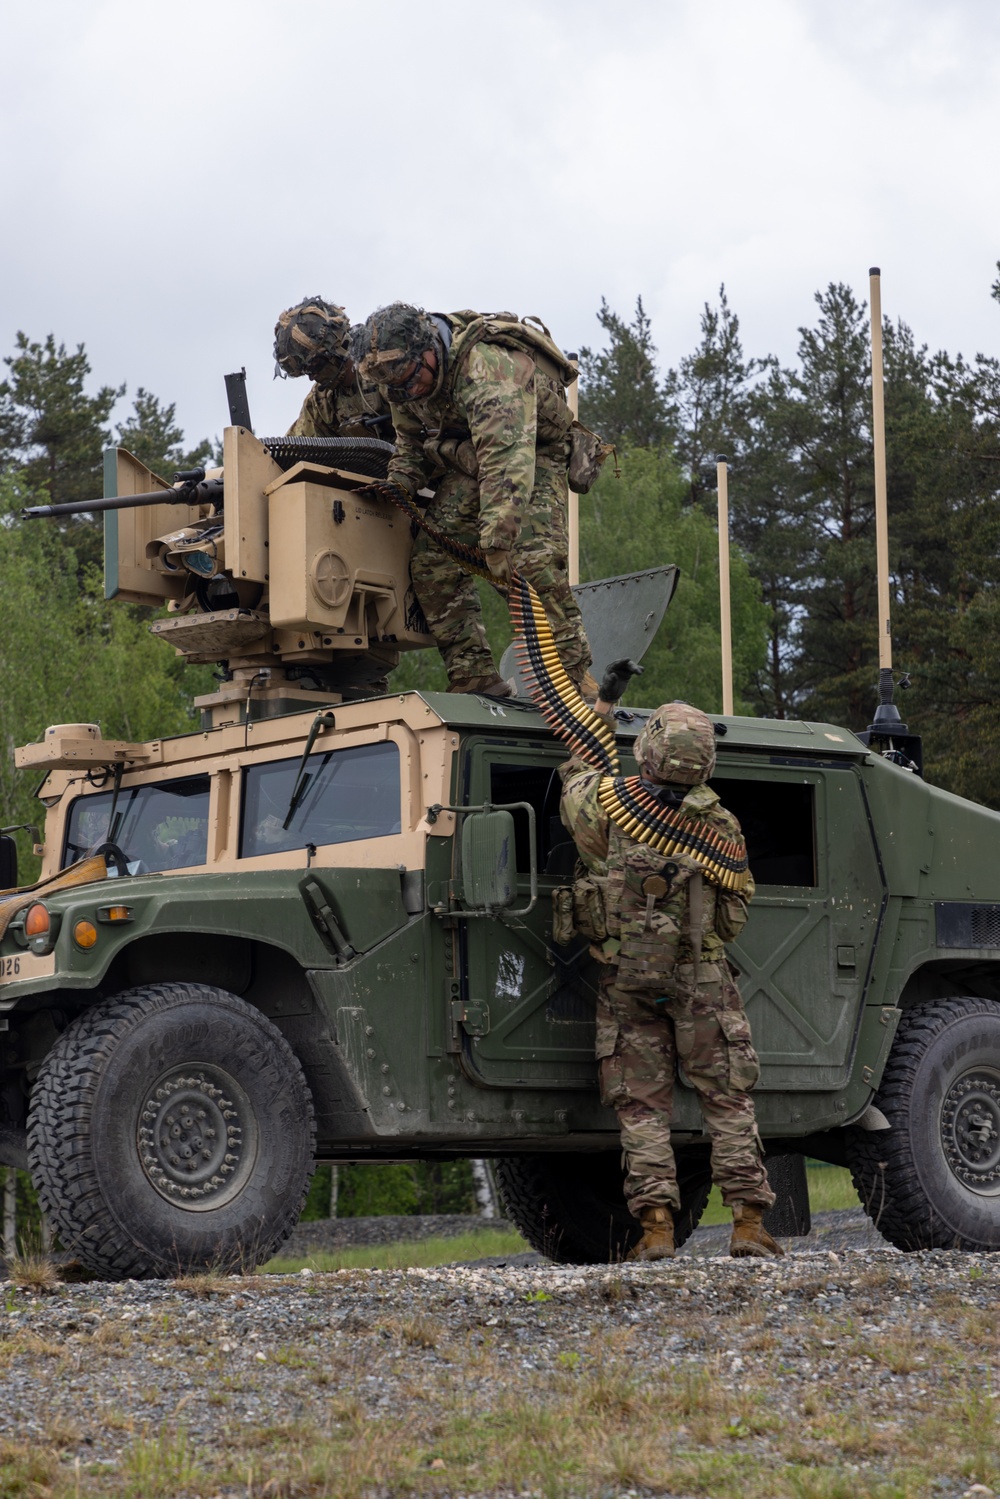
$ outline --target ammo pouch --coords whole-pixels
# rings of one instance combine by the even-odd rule
[[[575,935],[594,943],[602,943],[608,935],[605,907],[606,877],[593,875],[579,860],[576,865],[573,887],[558,887],[552,892],[553,908],[553,940],[559,945],[567,945]]]
[[[615,448],[575,419],[570,429],[570,451],[568,473],[568,482],[570,490],[578,494],[586,494],[595,482],[604,463],[610,455],[615,454]]]
[[[746,925],[748,918],[747,902],[742,896],[733,892],[719,889],[715,891],[715,901],[714,930],[723,943],[731,942],[737,937]]]
[[[573,900],[573,917],[576,931],[590,942],[602,943],[609,936],[606,908],[606,877],[595,875],[583,868],[575,879],[572,892]]]
[[[553,915],[552,920],[552,936],[554,944],[566,947],[572,940],[575,934],[575,928],[573,912],[573,890],[569,887],[564,886],[553,889],[552,894]]]

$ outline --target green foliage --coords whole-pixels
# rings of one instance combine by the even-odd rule
[[[92,565],[84,569],[84,592],[79,589],[77,558],[65,533],[43,521],[20,521],[20,508],[38,499],[24,488],[21,473],[0,476],[0,556],[5,582],[0,594],[0,635],[6,646],[0,654],[0,794],[6,823],[38,823],[43,812],[34,796],[39,774],[14,770],[14,748],[39,738],[49,723],[98,722],[105,736],[137,740],[184,732],[194,727],[192,696],[208,689],[209,670],[187,668],[148,631],[149,611],[104,601],[99,573]],[[37,872],[28,834],[19,833],[19,879],[26,884]]]
[[[338,1167],[337,1217],[427,1214],[475,1214],[476,1208],[470,1166],[467,1160],[451,1161],[419,1161],[400,1163],[354,1163]],[[301,1221],[324,1219],[330,1216],[331,1167],[320,1165],[313,1178]]]
[[[721,711],[720,611],[717,527],[702,509],[684,508],[689,486],[676,462],[664,452],[646,448],[625,452],[620,480],[606,468],[590,495],[581,500],[581,576],[604,577],[674,562],[681,568],[680,584],[657,636],[644,659],[644,674],[633,682],[628,695],[628,704],[652,707],[679,697],[709,711]],[[735,549],[731,556],[731,604],[733,625],[734,685],[738,712],[764,661],[767,612],[745,558]]]

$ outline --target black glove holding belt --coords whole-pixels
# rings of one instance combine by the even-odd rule
[[[612,704],[620,701],[633,676],[641,675],[644,669],[639,663],[627,658],[621,658],[608,664],[600,683],[599,696],[602,701]]]

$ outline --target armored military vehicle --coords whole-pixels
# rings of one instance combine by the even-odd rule
[[[106,740],[96,725],[55,725],[16,758],[37,775],[45,819],[40,882],[17,889],[9,837],[0,846],[9,888],[0,901],[0,1156],[28,1168],[61,1242],[104,1277],[164,1275],[200,1265],[260,1263],[295,1225],[315,1162],[492,1156],[509,1212],[535,1246],[564,1262],[617,1260],[639,1233],[624,1206],[616,1118],[599,1103],[593,1054],[595,972],[584,942],[552,942],[552,892],[570,881],[574,850],[558,818],[560,744],[530,701],[378,690],[398,651],[430,645],[408,584],[409,525],[386,504],[355,493],[379,464],[378,444],[323,451],[265,444],[237,424],[225,432],[225,477],[182,475],[173,491],[124,452],[111,453],[106,468],[108,594],[173,608],[154,628],[190,659],[223,663],[220,689],[201,703],[205,726],[186,736],[138,744]],[[755,1107],[770,1161],[804,1154],[851,1166],[864,1207],[899,1248],[1000,1249],[1000,815],[929,786],[911,769],[916,743],[892,744],[889,758],[842,726],[721,717],[716,788],[744,825],[757,892],[749,925],[731,950],[763,1066]],[[684,1193],[679,1238],[695,1226],[709,1191],[708,1146],[695,1096],[681,1072],[673,1124]],[[620,708],[616,734],[625,765],[645,714]]]

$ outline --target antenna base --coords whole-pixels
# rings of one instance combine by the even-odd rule
[[[907,724],[902,721],[898,710],[893,702],[894,684],[892,669],[888,667],[882,667],[879,676],[879,702],[873,720],[868,729],[869,736],[884,738],[908,734]],[[909,686],[908,679],[904,677],[901,685]]]

